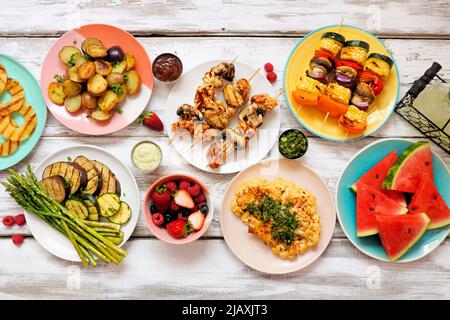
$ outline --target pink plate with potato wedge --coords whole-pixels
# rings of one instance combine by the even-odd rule
[[[41,81],[41,89],[48,109],[58,121],[68,128],[81,133],[91,135],[103,135],[115,132],[124,128],[133,122],[143,112],[151,97],[153,85],[153,75],[151,71],[151,62],[144,47],[129,33],[117,27],[101,24],[93,24],[79,27],[66,33],[60,37],[49,51],[42,66]],[[121,50],[112,48],[119,46]]]

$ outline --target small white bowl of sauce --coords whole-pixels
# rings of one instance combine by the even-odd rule
[[[157,169],[160,165],[162,161],[162,152],[160,147],[155,143],[151,141],[141,141],[134,146],[131,153],[131,159],[133,164],[140,170],[148,173],[153,171]]]

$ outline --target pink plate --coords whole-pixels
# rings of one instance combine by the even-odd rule
[[[171,244],[186,244],[194,241],[201,237],[207,230],[212,220],[214,212],[214,206],[209,193],[204,184],[194,177],[180,173],[176,173],[161,178],[154,182],[145,194],[143,205],[143,211],[145,220],[148,227],[152,233],[154,235],[159,239]],[[202,228],[197,232],[191,233],[188,237],[181,239],[177,239],[171,236],[166,230],[155,225],[152,219],[150,210],[151,196],[158,186],[167,182],[175,180],[181,180],[181,179],[190,181],[199,185],[206,196],[206,202],[209,208],[209,211]]]
[[[151,63],[144,47],[129,33],[119,28],[113,26],[101,24],[92,24],[83,26],[66,33],[55,43],[48,53],[42,66],[41,81],[41,89],[47,106],[49,110],[57,120],[67,127],[73,130],[84,134],[95,135],[103,135],[115,132],[122,129],[130,124],[143,112],[149,101],[151,96],[153,85],[153,75],[151,69]],[[66,66],[58,59],[58,54],[62,47],[67,46],[75,46],[80,47],[85,38],[97,38],[103,42],[106,48],[116,45],[121,46],[125,52],[131,52],[134,56],[136,60],[136,65],[135,69],[140,75],[142,82],[142,86],[139,93],[133,96],[127,96],[121,107],[123,114],[115,113],[109,121],[103,122],[99,122],[86,116],[87,112],[80,112],[72,114],[66,111],[64,107],[56,105],[49,99],[47,91],[48,87],[51,82],[55,81],[54,76],[65,74]]]

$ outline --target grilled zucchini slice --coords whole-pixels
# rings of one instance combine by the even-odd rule
[[[74,163],[77,163],[79,165],[86,171],[87,175],[87,183],[84,192],[93,195],[97,194],[100,190],[101,186],[101,176],[95,165],[92,161],[87,158],[83,156],[77,156],[79,157],[75,158]]]
[[[84,203],[84,201],[80,199],[73,198],[68,200],[67,200],[65,204],[66,207],[69,211],[71,213],[77,217],[83,220],[84,220],[88,217],[89,213],[88,209]]]
[[[70,191],[68,186],[66,182],[63,177],[58,175],[56,176],[51,176],[43,179],[39,182],[45,192],[49,195],[50,198],[60,203],[64,202],[68,195]]]
[[[65,162],[56,162],[46,167],[43,173],[42,180],[51,176],[56,176],[58,175],[64,178],[66,182],[70,187],[70,193],[75,194],[80,188],[84,188],[87,182],[87,174],[85,170],[79,165],[75,163]]]
[[[94,160],[93,162],[95,166],[100,173],[101,179],[101,188],[99,194],[100,195],[102,195],[106,193],[112,193],[117,195],[120,196],[121,192],[120,184],[114,174],[107,166],[102,163],[98,161]]]
[[[112,216],[116,214],[120,208],[121,204],[120,199],[118,202],[117,196],[116,194],[106,193],[97,198],[97,202],[99,206],[100,211],[100,215],[107,218]]]
[[[87,219],[93,221],[98,221],[99,219],[99,209],[98,204],[96,200],[91,194],[87,193],[83,193],[79,196],[83,199],[83,201],[88,210],[89,214]]]
[[[128,204],[127,203],[122,201],[121,203],[120,201],[120,207],[119,209],[114,215],[107,218],[110,222],[121,225],[128,223],[131,217],[131,210]]]

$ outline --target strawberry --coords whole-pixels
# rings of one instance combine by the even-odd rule
[[[187,188],[188,193],[189,192],[192,197],[196,197],[200,194],[201,190],[200,186],[198,184],[194,184],[193,186]]]
[[[191,225],[194,231],[199,231],[203,227],[205,219],[205,215],[200,211],[197,211],[193,213],[188,217],[188,221]]]
[[[148,112],[139,116],[137,123],[143,124],[151,129],[162,132],[164,130],[164,126],[162,122],[155,112]]]
[[[180,208],[176,203],[174,199],[172,199],[170,203],[170,206],[169,206],[172,211],[178,211]]]
[[[178,219],[171,222],[166,225],[166,228],[169,234],[175,238],[180,239],[186,237],[192,232],[192,228],[189,222],[187,222],[181,219]]]
[[[177,186],[175,182],[176,181],[170,181],[165,184],[167,189],[171,192],[171,193],[176,191],[177,190]]]
[[[179,190],[187,190],[191,185],[190,181],[185,180],[181,180],[183,181],[180,181],[179,186]]]
[[[194,198],[195,203],[200,203],[206,201],[206,197],[204,193],[201,192],[199,195]]]
[[[171,194],[169,190],[167,189],[165,185],[161,185],[156,188],[152,195],[152,199],[158,211],[161,213],[165,212],[169,207],[171,198]]]
[[[187,190],[178,190],[174,198],[175,203],[179,206],[184,207],[182,208],[192,209],[195,205],[193,200],[191,196]]]

